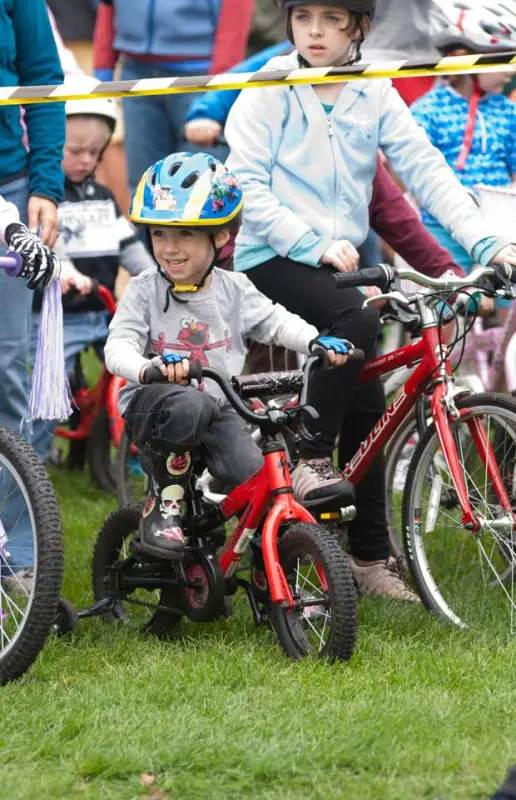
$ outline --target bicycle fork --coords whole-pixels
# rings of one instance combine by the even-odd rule
[[[466,423],[478,454],[485,467],[490,481],[503,511],[513,518],[512,529],[516,528],[510,499],[506,490],[496,459],[494,452],[481,422],[478,418],[467,419],[468,409],[463,409],[459,411],[447,396],[448,384],[444,380],[435,387],[431,402],[432,414],[439,442],[458,497],[462,512],[462,517],[461,521],[465,529],[475,533],[481,532],[486,527],[486,523],[481,517],[477,518],[473,513],[470,502],[463,469],[458,452],[456,439],[450,426],[449,419],[450,414],[455,414],[457,419],[466,418]],[[508,525],[504,519],[503,526]],[[493,521],[488,524],[492,527]]]

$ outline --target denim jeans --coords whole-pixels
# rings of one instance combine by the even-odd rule
[[[73,371],[76,356],[92,344],[99,342],[104,343],[108,334],[108,314],[104,311],[65,312],[63,329],[65,364],[65,368],[68,375]],[[32,423],[32,445],[41,459],[45,462],[49,455],[55,429],[58,423],[54,421],[36,420]],[[31,351],[33,356],[36,350],[39,321],[40,314],[34,314],[32,329],[32,342]]]
[[[263,454],[245,428],[243,421],[231,408],[220,408],[208,394],[193,388],[171,384],[156,384],[140,388],[134,392],[124,415],[129,437],[140,446],[149,441],[155,449],[178,454],[193,450],[199,450],[205,459],[209,471],[221,484],[225,491],[230,491],[256,473],[263,465]]]
[[[18,280],[8,276],[0,269],[0,291],[1,303],[0,326],[0,423],[30,439],[30,428],[27,422],[28,412],[29,385],[28,362],[29,358],[32,292],[23,280]],[[13,570],[32,566],[34,555],[32,526],[27,516],[27,507],[23,496],[7,472],[0,474],[0,511],[3,525],[7,536],[7,549],[10,553],[9,568]],[[23,177],[1,186],[0,193],[6,201],[12,202],[18,209],[22,221],[27,223],[28,178]],[[7,248],[0,245],[0,255],[4,254]]]
[[[167,155],[178,151],[203,152],[206,148],[199,148],[184,141],[183,130],[186,115],[192,102],[196,95],[189,94],[171,95],[125,98],[123,102],[125,129],[125,145],[128,168],[129,185],[131,192],[134,192],[140,179],[147,168],[152,164]],[[146,63],[126,57],[123,66],[121,78],[125,80],[137,80],[151,78],[163,78],[170,75],[170,70],[153,63]],[[224,162],[228,154],[227,145],[219,144],[207,150],[215,157]]]
[[[29,355],[32,293],[27,287],[26,282],[9,277],[0,269],[0,291],[1,303],[0,326],[0,423],[5,425],[29,438],[26,423],[28,412],[29,382],[28,369],[28,359]],[[15,204],[18,209],[23,222],[27,222],[28,178],[23,178],[0,186],[0,193],[4,199]],[[0,245],[0,254],[4,255],[7,248]]]

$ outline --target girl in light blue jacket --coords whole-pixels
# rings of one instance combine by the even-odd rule
[[[492,235],[477,207],[414,119],[389,80],[363,80],[348,83],[255,89],[242,92],[231,111],[225,131],[231,150],[228,165],[244,189],[245,209],[243,225],[237,241],[236,269],[248,271],[248,276],[262,292],[316,326],[342,338],[348,338],[370,358],[375,355],[379,316],[373,308],[362,309],[363,295],[358,289],[336,292],[332,274],[336,271],[351,271],[358,267],[357,249],[368,233],[370,200],[379,147],[417,199],[480,264],[506,261],[516,265],[516,247]],[[330,457],[340,432],[339,461],[342,468],[364,440],[384,410],[384,395],[380,380],[357,387],[348,370],[323,373],[314,383],[310,401],[320,413],[318,437],[302,444],[301,461],[293,474],[296,495],[301,498],[318,484],[338,479]],[[297,51],[270,61],[265,69],[301,69],[306,66],[323,68],[351,64],[360,59],[360,49],[374,16],[376,0],[277,0],[289,16],[288,31]],[[350,564],[364,592],[417,601],[389,566],[383,463],[379,460],[357,487],[357,518],[349,527]]]

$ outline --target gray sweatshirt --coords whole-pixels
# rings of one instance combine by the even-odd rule
[[[170,299],[166,313],[165,308],[169,283],[154,269],[147,270],[130,281],[111,323],[105,351],[105,361],[110,372],[126,379],[129,383],[121,392],[119,407],[123,414],[139,382],[139,375],[150,354],[176,353],[217,370],[229,377],[242,373],[247,352],[247,339],[266,344],[273,343],[307,355],[310,341],[318,335],[317,329],[261,294],[244,274],[214,269],[210,285],[196,293],[185,293],[180,296],[188,302],[183,304]],[[207,380],[205,390],[219,402],[223,395],[213,381]]]

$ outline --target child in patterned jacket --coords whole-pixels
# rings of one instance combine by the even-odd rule
[[[471,189],[478,185],[505,187],[512,185],[516,177],[516,104],[503,95],[503,89],[511,81],[512,73],[497,72],[492,74],[455,76],[441,80],[430,92],[417,100],[410,108],[415,119],[426,131],[431,141],[443,154],[447,162],[463,185]],[[444,0],[435,5],[436,12],[434,44],[445,56],[457,56],[490,52],[512,51],[516,49],[516,14],[507,6],[495,13],[494,5],[488,7],[482,3]],[[466,272],[471,272],[473,260],[463,247],[453,239],[448,230],[442,225],[423,207],[421,217],[428,230]],[[498,305],[509,305],[511,301],[501,300]]]

